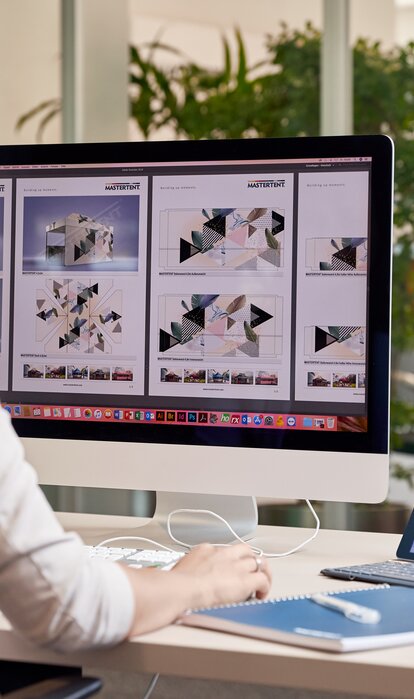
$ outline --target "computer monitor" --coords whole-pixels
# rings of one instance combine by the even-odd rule
[[[392,142],[384,136],[219,141],[15,146],[0,147],[0,278],[1,318],[0,397],[9,412],[43,483],[186,493],[186,506],[195,503],[192,493],[237,496],[236,511],[246,496],[375,502],[385,498],[388,479],[390,263],[392,210]],[[256,514],[238,530],[246,535]],[[226,498],[221,513],[232,511]]]

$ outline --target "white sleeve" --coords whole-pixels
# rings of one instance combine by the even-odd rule
[[[38,485],[34,470],[25,460],[22,446],[11,426],[8,414],[0,408],[0,608],[16,630],[33,641],[60,651],[68,651],[115,644],[125,638],[132,624],[134,609],[133,591],[127,577],[119,565],[107,561],[88,558],[77,534],[64,532]]]

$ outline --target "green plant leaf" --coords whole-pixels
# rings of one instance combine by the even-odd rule
[[[275,236],[271,233],[270,229],[266,228],[265,230],[265,234],[266,240],[268,247],[276,250],[279,248],[279,244]]]
[[[151,138],[165,125],[172,131],[172,138],[193,140],[211,138],[281,137],[316,136],[320,131],[320,61],[321,33],[308,22],[303,28],[296,29],[283,25],[264,38],[264,57],[260,62],[250,63],[246,55],[245,43],[239,29],[235,30],[237,54],[233,59],[227,37],[222,37],[222,65],[217,69],[210,69],[186,56],[180,49],[163,43],[158,36],[152,41],[130,47],[129,82],[128,90],[131,117],[136,122],[141,138]],[[388,48],[368,39],[358,39],[353,46],[354,105],[354,130],[356,134],[384,133],[393,138],[396,150],[394,219],[398,238],[394,247],[393,268],[392,343],[395,363],[403,352],[414,350],[414,42]],[[401,400],[396,407],[395,397],[400,387],[394,377],[392,381],[391,439],[393,445],[402,446],[407,433],[414,442],[414,408]],[[62,109],[60,99],[44,100],[18,118],[16,128],[21,129],[33,120],[38,127],[38,138],[42,137],[44,129]],[[341,246],[358,245],[361,238],[342,237]],[[164,60],[166,54],[174,57],[174,65]],[[212,216],[221,215],[222,209],[213,209]],[[186,302],[182,301],[183,310],[190,311]],[[330,328],[335,337],[338,328]],[[333,239],[332,245],[335,250],[339,249]]]
[[[29,120],[47,110],[48,114],[51,110],[55,110],[59,111],[61,108],[61,100],[56,98],[43,101],[19,117],[17,121],[15,126],[16,130],[20,130]]]
[[[202,236],[201,232],[197,231],[192,231],[191,234],[192,242],[194,246],[200,250],[204,249],[203,248],[203,243]]]
[[[228,42],[225,36],[222,36],[222,40],[224,56],[224,66],[222,74],[222,80],[224,84],[228,84],[230,82],[232,73],[232,64],[230,47]]]
[[[339,327],[337,326],[328,326],[328,333],[337,339],[339,339]]]
[[[393,465],[391,472],[391,475],[396,479],[405,481],[412,490],[414,486],[414,471],[412,468],[408,468],[398,463]]]
[[[213,295],[205,295],[193,294],[191,300],[192,308],[202,308],[202,309],[206,308],[214,302],[218,298],[219,294]]]
[[[180,342],[182,341],[182,324],[174,321],[172,322],[171,323],[171,332],[174,337]]]
[[[42,142],[44,132],[46,127],[54,118],[56,116],[61,112],[61,106],[60,104],[49,111],[41,120],[36,131],[36,140],[38,143]]]
[[[258,342],[258,337],[247,321],[244,321],[244,329],[247,340],[256,343]]]
[[[244,86],[247,81],[247,67],[246,52],[244,42],[240,30],[236,28],[235,32],[238,51],[238,66],[236,78],[238,87]]]
[[[201,302],[202,296],[197,294],[193,294],[191,297],[191,305],[192,309],[198,308],[199,307]]]

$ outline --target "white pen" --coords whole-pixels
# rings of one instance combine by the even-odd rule
[[[317,604],[329,608],[342,614],[348,619],[356,622],[370,624],[378,623],[381,619],[381,615],[378,610],[360,605],[332,595],[321,593],[316,593],[309,598]]]

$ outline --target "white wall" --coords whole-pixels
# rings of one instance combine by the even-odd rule
[[[414,5],[411,6],[401,7],[398,12],[396,22],[396,42],[401,45],[404,45],[410,42],[414,41]]]
[[[179,47],[188,55],[207,66],[220,65],[222,58],[220,32],[226,31],[230,37],[235,26],[240,27],[246,40],[250,61],[263,57],[264,36],[268,33],[276,34],[282,20],[292,27],[302,27],[308,18],[319,28],[322,21],[322,0],[216,0],[153,0],[130,0],[131,41],[139,43],[153,39],[160,30],[165,41]],[[36,122],[29,123],[17,134],[14,128],[18,117],[44,100],[60,95],[60,0],[0,0],[0,90],[1,98],[0,121],[0,143],[33,143],[35,139]],[[394,43],[396,28],[394,0],[352,0],[351,37],[366,36],[381,40],[387,45]],[[60,140],[60,119],[55,119],[45,132],[44,140],[53,142]],[[411,35],[407,17],[398,26]],[[414,18],[412,22],[414,37]]]
[[[15,126],[18,117],[42,101],[60,96],[60,26],[59,22],[60,6],[59,0],[0,0],[0,93],[1,97],[0,120],[0,143],[4,144],[33,142],[35,138],[35,123],[28,124],[21,132],[16,133]],[[47,140],[54,141],[60,140],[60,121],[56,118],[47,131]]]
[[[239,27],[249,43],[249,49],[252,59],[256,59],[256,53],[263,53],[264,38],[268,34],[274,35],[279,33],[282,21],[292,28],[303,28],[306,21],[311,21],[314,26],[321,29],[323,6],[322,0],[229,0],[211,0],[207,3],[201,0],[195,0],[191,3],[187,0],[152,0],[151,4],[145,0],[130,0],[131,26],[131,40],[138,43],[151,40],[160,32],[164,41],[180,48],[186,53],[208,65],[215,65],[217,60],[217,47],[220,48],[219,33]],[[394,43],[395,15],[394,0],[351,0],[351,40],[364,36],[383,41],[387,45]]]
[[[142,17],[149,16],[163,20],[209,25],[218,28],[238,26],[249,33],[255,34],[276,33],[282,21],[286,22],[289,26],[298,28],[303,26],[305,20],[311,20],[317,27],[321,26],[323,5],[321,0],[248,0],[211,0],[207,3],[202,0],[195,0],[191,3],[187,0],[152,0],[151,4],[144,0],[130,0],[131,14]],[[353,38],[357,36],[368,36],[392,43],[394,39],[394,0],[351,0],[351,34]]]

